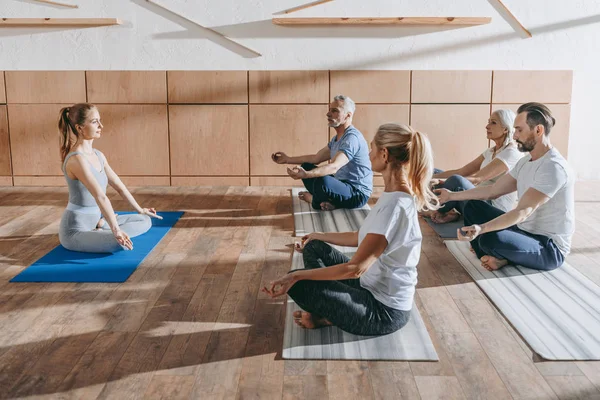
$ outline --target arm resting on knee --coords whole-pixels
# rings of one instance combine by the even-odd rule
[[[331,163],[316,168],[310,171],[307,171],[307,178],[313,178],[331,175],[334,175],[336,172],[350,161],[347,155],[342,152],[338,152],[333,159]]]
[[[325,268],[309,269],[301,270],[292,273],[295,281],[304,280],[333,280],[354,279],[358,278],[367,271],[385,250],[388,244],[387,239],[382,235],[369,233],[363,240],[356,253],[348,263],[341,264]]]
[[[449,195],[449,201],[483,200],[495,199],[506,194],[511,193],[517,190],[517,181],[509,174],[504,174],[494,185],[490,186],[477,187],[469,190],[457,192],[451,192]]]
[[[482,229],[480,234],[495,231],[502,230],[522,222],[531,216],[536,209],[548,201],[551,198],[535,189],[529,188],[519,201],[516,208],[480,226]]]

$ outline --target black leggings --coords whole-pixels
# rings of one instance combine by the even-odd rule
[[[409,321],[410,311],[399,310],[386,306],[374,298],[370,291],[360,286],[360,279],[349,279],[336,281],[323,281],[303,280],[296,283],[289,289],[288,294],[302,309],[313,314],[315,318],[325,318],[334,325],[347,332],[358,335],[380,335],[392,333],[400,329]],[[304,247],[303,256],[305,269],[321,268],[349,262],[349,258],[329,245],[319,240],[312,240]]]

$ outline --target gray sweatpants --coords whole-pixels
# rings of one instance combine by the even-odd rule
[[[101,217],[99,213],[88,214],[76,211],[65,210],[62,217],[59,230],[59,239],[61,244],[67,249],[73,251],[99,253],[112,253],[124,249],[116,240],[106,221],[102,229],[96,229],[96,225]],[[127,214],[125,215],[117,215],[117,221],[120,229],[132,238],[140,235],[148,231],[152,224],[150,216],[139,214]]]

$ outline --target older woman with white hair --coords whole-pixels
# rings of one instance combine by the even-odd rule
[[[485,186],[492,185],[503,175],[512,169],[524,153],[518,151],[516,143],[513,139],[515,114],[512,110],[500,109],[492,113],[486,126],[487,138],[494,142],[494,146],[487,149],[474,160],[461,168],[433,174],[433,184],[438,188],[445,188],[453,192],[472,189],[476,186]],[[447,223],[459,219],[465,202],[459,201],[450,201],[438,210],[433,212],[429,215],[435,223]],[[493,206],[505,212],[514,208],[518,195],[514,192],[490,201]]]

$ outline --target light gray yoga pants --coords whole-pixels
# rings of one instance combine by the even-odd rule
[[[104,253],[112,253],[124,249],[116,240],[106,221],[101,229],[96,229],[96,225],[101,217],[100,213],[86,213],[77,211],[65,210],[62,217],[59,230],[59,239],[61,244],[68,250],[81,252]],[[121,230],[127,234],[131,238],[138,236],[146,232],[151,228],[152,223],[150,216],[139,214],[128,214],[124,215],[117,215],[117,221]]]

